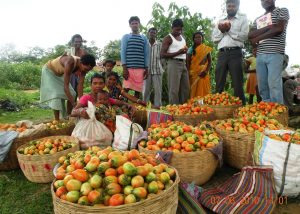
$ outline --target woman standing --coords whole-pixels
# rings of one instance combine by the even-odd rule
[[[203,41],[203,35],[201,32],[197,32],[193,34],[193,46],[188,50],[187,55],[187,67],[189,71],[191,90],[190,96],[191,98],[199,96],[203,97],[204,96],[210,93],[210,84],[209,71],[211,67],[211,61],[212,63],[211,54],[212,48],[202,43]]]
[[[75,98],[76,94],[70,83],[71,74],[78,72],[79,76],[78,91],[78,96],[81,97],[83,93],[83,88],[84,80],[85,76],[88,71],[92,70],[96,63],[94,56],[88,54],[81,57],[71,56],[65,54],[55,59],[47,62],[44,66],[42,70],[41,82],[40,93],[40,103],[47,102],[50,108],[54,110],[54,116],[57,121],[60,117],[59,112],[64,118],[67,114],[66,113],[70,114],[72,109],[76,104]],[[67,112],[65,106],[65,100],[67,100]]]

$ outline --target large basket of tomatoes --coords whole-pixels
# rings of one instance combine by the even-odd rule
[[[29,135],[26,135],[22,137],[18,137],[14,139],[12,143],[9,151],[6,156],[6,157],[2,163],[0,163],[0,171],[3,170],[11,170],[19,168],[19,163],[17,157],[17,153],[16,155],[17,148],[23,145],[32,140],[48,136],[47,129],[42,130]],[[25,126],[27,125],[22,125],[21,127],[17,127],[17,125],[13,124],[1,124],[0,126],[0,130],[5,130],[5,131],[9,130],[16,131],[20,133],[21,133],[27,130],[29,128]]]
[[[189,125],[191,125],[195,126],[204,121],[210,121],[215,119],[215,115],[213,109],[207,106],[203,106],[191,104],[184,104],[182,105],[168,105],[164,107],[162,107],[162,109],[167,111],[168,112],[173,116],[173,120],[183,122]]]
[[[242,104],[241,100],[237,97],[235,97],[225,92],[221,92],[223,93],[209,94],[203,97],[199,97],[193,98],[188,102],[193,103],[197,103],[211,107],[214,110],[216,119],[221,120],[234,117],[233,116],[233,112],[242,105]]]
[[[76,138],[69,136],[52,136],[32,141],[24,145],[20,146],[17,150],[17,157],[21,168],[24,174],[29,181],[37,183],[48,183],[53,181],[54,177],[52,172],[54,167],[58,162],[58,158],[63,155],[79,150],[79,142]]]
[[[172,151],[173,153],[170,161],[170,165],[176,168],[182,181],[189,182],[189,183],[193,182],[198,185],[201,185],[207,182],[213,175],[219,163],[218,158],[209,149],[219,149],[216,147],[221,147],[220,140],[216,132],[203,126],[195,127],[179,122],[175,122],[170,122],[158,124],[153,124],[148,130],[148,141],[141,141],[139,144],[139,150],[146,153],[155,154],[159,151]]]
[[[281,104],[269,102],[259,102],[261,103],[256,103],[252,105],[248,105],[243,107],[238,108],[234,113],[235,118],[236,117],[242,117],[246,116],[250,117],[255,116],[264,116],[275,119],[285,126],[288,126],[288,110],[287,106]]]
[[[126,151],[127,152],[114,151],[111,147],[101,150],[94,146],[92,149],[85,151],[79,151],[67,156],[67,158],[57,170],[56,179],[51,186],[51,190],[55,214],[62,214],[69,213],[73,214],[82,213],[99,213],[122,214],[142,213],[161,214],[172,214],[176,213],[178,201],[178,189],[179,177],[176,169],[165,164],[161,164],[156,161],[154,156],[140,153],[136,150]]]
[[[253,165],[253,153],[255,141],[255,131],[257,130],[261,132],[267,128],[271,130],[275,130],[282,129],[283,125],[276,120],[261,116],[259,117],[230,119],[217,121],[214,122],[215,128],[217,132],[222,138],[224,147],[223,151],[224,157],[225,162],[231,166],[240,169],[244,167],[244,166]]]

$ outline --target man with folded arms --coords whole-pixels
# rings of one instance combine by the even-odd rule
[[[234,90],[234,95],[240,98],[244,105],[246,102],[243,87],[243,59],[242,48],[244,47],[244,43],[248,37],[249,27],[248,23],[247,18],[244,14],[237,13],[239,8],[240,0],[227,0],[226,3],[227,16],[219,21],[214,29],[212,38],[214,42],[218,44],[218,50],[219,50],[216,68],[216,72],[215,76],[216,82],[216,91],[219,93],[223,92],[225,87],[226,79],[229,70],[232,79],[232,83]]]

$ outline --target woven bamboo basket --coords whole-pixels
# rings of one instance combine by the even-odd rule
[[[64,135],[71,136],[72,133],[75,127],[75,123],[70,123],[69,126],[64,127],[66,128],[61,128],[57,130],[49,129],[49,128],[47,129],[48,135],[49,136],[59,136]],[[43,122],[45,123],[45,124],[49,122],[50,122],[52,121]],[[70,121],[65,121],[68,122]]]
[[[54,192],[53,186],[55,179],[51,186],[51,191],[54,208],[54,213],[57,214],[92,214],[96,213],[115,214],[131,214],[135,213],[140,214],[176,214],[178,203],[178,185],[180,180],[178,174],[177,170],[175,168],[176,174],[176,179],[172,186],[158,195],[142,201],[135,203],[117,206],[98,207],[86,206],[73,203],[63,200],[57,197]]]
[[[223,153],[224,161],[234,168],[240,169],[244,167],[245,166],[253,165],[253,153],[255,140],[255,136],[254,133],[242,133],[230,131],[225,131],[220,129],[216,127],[216,130],[219,135],[223,138]]]
[[[204,121],[210,121],[215,120],[215,113],[213,112],[211,113],[206,114],[188,115],[173,115],[173,120],[176,121],[180,121],[186,123],[186,124],[195,126]]]
[[[66,155],[69,153],[79,150],[79,144],[78,140],[74,137],[68,136],[54,136],[50,137],[42,138],[43,139],[54,139],[58,138],[63,139],[76,143],[76,145],[71,148],[61,151],[51,155],[52,154],[42,155],[24,155],[19,153],[18,150],[27,146],[27,144],[19,147],[16,153],[17,153],[18,160],[22,170],[26,178],[30,181],[36,183],[49,183],[54,180],[54,176],[52,172],[54,168],[58,161],[59,157]]]
[[[190,183],[194,182],[197,185],[201,185],[207,182],[212,176],[214,174],[219,162],[216,156],[207,150],[202,150],[200,151],[184,153],[173,153],[172,157],[169,164],[178,170],[179,175],[181,180],[182,181]],[[139,151],[148,154],[156,154],[158,151],[149,150],[144,148],[139,145]]]
[[[43,130],[32,135],[20,138],[16,138],[13,142],[9,151],[5,159],[1,164],[0,162],[0,171],[3,170],[11,170],[19,168],[19,163],[17,157],[17,153],[16,155],[17,148],[25,144],[30,141],[40,138],[48,136],[48,134],[47,130]]]
[[[207,105],[210,107],[214,110],[215,114],[215,119],[217,120],[221,120],[231,118],[233,118],[233,114],[235,110],[242,106],[243,105],[231,105],[227,106],[215,105]]]

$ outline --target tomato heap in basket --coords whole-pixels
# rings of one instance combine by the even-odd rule
[[[148,130],[148,141],[141,141],[139,145],[150,150],[164,150],[162,151],[170,150],[174,152],[189,152],[198,151],[202,149],[209,148],[216,146],[219,142],[219,138],[216,133],[212,129],[207,129],[203,124],[198,127],[194,127],[178,121],[169,122],[158,124],[153,124]]]
[[[276,134],[268,134],[269,137],[275,140],[281,141],[288,142],[296,144],[300,144],[300,131],[297,131],[293,133]]]
[[[63,121],[53,120],[53,121],[46,123],[46,125],[48,129],[57,130],[64,128],[69,127],[72,123],[68,121]]]
[[[237,97],[235,97],[225,92],[221,92],[223,93],[209,94],[203,97],[197,97],[193,98],[188,102],[191,103],[197,103],[202,102],[199,100],[203,100],[203,104],[206,105],[222,105],[227,106],[236,105],[240,105],[242,104],[241,100]]]
[[[24,124],[23,123],[20,127],[15,124],[0,124],[0,131],[13,131],[22,132],[27,130],[27,126]]]
[[[208,114],[213,112],[213,109],[207,106],[194,105],[190,104],[185,104],[181,105],[168,105],[164,107],[161,107],[161,109],[169,112],[170,114],[175,115],[193,115],[204,114]]]
[[[68,140],[58,138],[54,139],[46,138],[47,139],[40,140],[36,140],[29,142],[29,145],[24,148],[19,149],[18,151],[20,154],[29,155],[37,155],[54,154],[61,151],[71,148],[76,145],[75,143],[67,141]]]
[[[282,105],[277,103],[267,102],[262,102],[251,105],[249,105],[242,107],[240,107],[237,111],[237,116],[241,117],[246,116],[258,116],[260,115],[270,117],[278,115],[288,110],[287,109],[284,105]]]
[[[77,203],[82,205],[97,206],[115,206],[133,203],[149,198],[154,197],[172,186],[175,180],[176,174],[175,170],[164,164],[158,163],[153,155],[147,155],[134,150],[123,152],[115,151],[110,147],[103,150],[97,147],[93,147],[86,151],[79,151],[60,158],[59,161],[61,165],[57,170],[56,175],[56,180],[54,184],[55,192],[56,196],[73,203]]]
[[[280,124],[277,120],[268,118],[266,117],[261,116],[257,117],[246,117],[234,119],[221,120],[215,121],[213,123],[216,127],[217,128],[228,131],[233,131],[243,133],[252,133],[256,131],[256,130],[260,131],[264,131],[266,127],[267,128],[271,130],[275,130],[282,129],[284,125]]]

